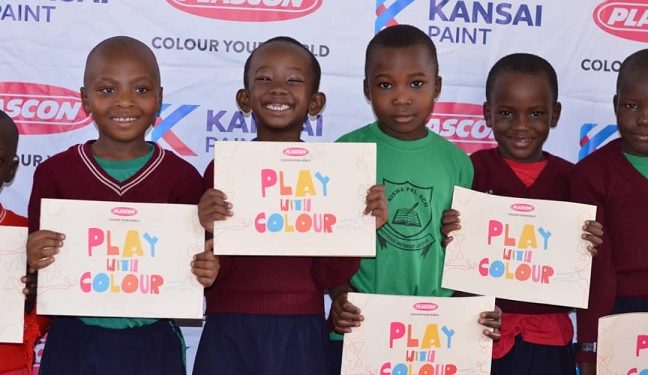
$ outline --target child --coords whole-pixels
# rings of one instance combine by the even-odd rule
[[[326,374],[328,333],[324,317],[324,291],[342,282],[355,272],[359,261],[355,258],[339,258],[256,256],[220,256],[221,270],[215,283],[207,292],[207,317],[195,360],[194,374],[236,375],[245,374]],[[256,123],[258,141],[299,141],[305,117],[318,114],[325,104],[325,95],[319,91],[320,66],[311,52],[293,38],[277,37],[264,42],[247,59],[244,69],[244,88],[238,91],[236,98],[239,107],[246,112],[252,112]],[[199,202],[200,221],[208,232],[213,232],[213,220],[224,220],[231,215],[232,206],[222,192],[213,188],[213,162],[205,171],[204,182],[208,189]],[[386,205],[382,187],[373,186],[368,193],[366,211],[376,216],[377,225],[384,223]]]
[[[366,52],[364,92],[378,120],[339,139],[344,142],[376,142],[378,155],[378,181],[385,184],[390,216],[388,223],[379,230],[376,257],[362,260],[359,270],[348,283],[334,289],[330,320],[338,333],[349,333],[352,327],[358,327],[363,318],[359,309],[347,301],[347,291],[367,293],[430,296],[451,296],[453,291],[441,288],[441,276],[444,259],[444,251],[441,245],[440,219],[442,212],[450,206],[454,185],[469,187],[473,177],[472,165],[465,153],[448,141],[426,128],[426,123],[441,89],[441,78],[438,74],[438,65],[435,46],[426,34],[413,26],[397,25],[382,30],[369,42]],[[495,329],[499,328],[499,311],[481,313],[479,323]],[[409,221],[401,220],[398,213],[404,211],[417,219]],[[484,334],[497,340],[498,332],[485,329]],[[339,343],[337,350],[338,370],[341,347]]]
[[[99,132],[98,140],[74,146],[40,164],[35,171],[33,188],[29,204],[29,234],[27,246],[29,267],[37,270],[50,265],[59,251],[65,251],[64,234],[39,229],[41,198],[77,199],[84,200],[197,204],[203,191],[200,175],[190,164],[153,143],[145,142],[145,134],[155,120],[162,101],[162,90],[159,70],[155,56],[147,46],[136,39],[121,36],[107,39],[98,44],[88,55],[81,94],[83,106],[93,117]],[[180,331],[171,320],[120,318],[72,317],[55,317],[49,333],[40,368],[41,374],[185,374],[184,345]],[[218,268],[218,261],[211,252],[206,251],[196,256],[190,267],[202,285],[209,286],[215,278]]]
[[[475,173],[472,189],[503,196],[567,201],[569,197],[568,175],[573,165],[567,161],[546,152],[542,148],[551,128],[556,127],[562,107],[557,100],[558,94],[557,76],[552,66],[543,58],[530,54],[518,53],[503,57],[490,70],[486,83],[486,101],[483,106],[486,123],[493,131],[498,147],[479,151],[471,155]],[[568,313],[571,309],[564,307],[497,299],[497,303],[503,311],[501,333],[501,340],[494,345],[491,374],[575,374],[575,365],[572,345],[573,329]],[[589,232],[582,235],[596,246],[601,243],[602,228],[598,222],[586,222],[583,229]],[[444,213],[442,233],[447,234],[459,228],[458,211],[450,210]]]
[[[597,205],[597,218],[606,228],[599,254],[593,261],[592,276],[588,309],[577,311],[578,336],[577,357],[582,375],[595,374],[596,348],[598,321],[600,317],[611,314],[648,311],[648,257],[646,247],[648,237],[644,224],[648,224],[648,179],[648,48],[628,56],[619,69],[613,105],[621,138],[610,142],[577,164],[570,178],[571,196],[575,201]]]
[[[36,316],[33,308],[35,296],[33,288],[25,290],[27,297],[25,312],[23,343],[19,344],[0,343],[0,375],[16,375],[31,374],[34,357],[34,344],[45,332],[50,320],[45,317]],[[14,178],[18,165],[16,154],[18,139],[18,130],[12,119],[4,112],[0,110],[0,190],[5,183],[10,183]],[[27,227],[27,218],[20,216],[9,210],[4,209],[0,204],[0,226],[14,226]],[[27,282],[27,278],[23,277],[23,282]]]

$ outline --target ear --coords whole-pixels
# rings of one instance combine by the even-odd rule
[[[326,101],[326,98],[324,93],[320,92],[316,92],[311,98],[311,100],[308,107],[308,111],[309,115],[314,116],[318,115],[323,109],[325,105]]]
[[[14,179],[17,169],[19,163],[17,157],[14,157],[11,161],[9,166],[8,168],[8,172],[7,177],[3,183],[9,183]]]
[[[491,106],[489,102],[487,101],[486,100],[483,104],[483,114],[487,127],[492,128],[491,119]]]
[[[615,116],[617,115],[618,98],[618,95],[615,94],[613,97],[613,104]]]
[[[435,85],[434,100],[436,101],[438,98],[441,92],[442,86],[442,78],[441,76],[437,76],[435,79]]]
[[[80,90],[80,95],[82,103],[83,108],[85,112],[90,113],[90,107],[88,101],[87,93],[84,87],[81,87]]]
[[[369,84],[366,78],[363,81],[363,89],[365,98],[370,102],[371,102]]]
[[[550,128],[555,128],[557,125],[560,117],[561,111],[561,104],[560,102],[556,102],[554,106],[550,125],[552,127]]]
[[[236,96],[236,100],[237,104],[242,111],[246,113],[250,113],[251,111],[251,107],[249,91],[246,89],[240,89],[239,91],[238,89]]]

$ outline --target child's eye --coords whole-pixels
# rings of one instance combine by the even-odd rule
[[[104,94],[110,94],[115,92],[115,89],[110,87],[102,87],[104,88],[99,88],[97,91]]]
[[[530,114],[530,116],[533,118],[538,118],[543,116],[543,112],[539,111],[535,111]]]
[[[411,87],[418,88],[422,87],[424,84],[424,82],[419,80],[411,82]]]
[[[624,103],[624,107],[627,109],[633,110],[638,108],[639,107],[635,104],[630,103],[626,103],[625,105]]]
[[[255,78],[255,81],[268,82],[272,81],[270,77],[268,76],[259,76]]]
[[[379,88],[384,89],[388,89],[392,87],[392,85],[390,83],[386,82],[380,82],[377,84]]]
[[[303,83],[304,81],[303,79],[299,78],[289,78],[287,81],[290,83]]]
[[[499,111],[498,114],[500,117],[509,118],[513,116],[512,112],[508,111]]]
[[[148,88],[144,87],[139,87],[135,89],[135,92],[139,94],[144,94],[148,92],[149,90]]]

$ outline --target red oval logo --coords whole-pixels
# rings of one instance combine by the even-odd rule
[[[50,134],[70,131],[84,127],[93,122],[92,118],[83,108],[79,93],[69,89],[43,84],[20,82],[0,82],[0,108],[4,111],[13,119],[17,126],[20,134],[31,135]]]
[[[417,303],[413,305],[413,307],[415,310],[424,311],[432,311],[437,309],[438,307],[438,305],[434,303]]]
[[[642,0],[624,0],[622,1],[606,1],[598,5],[595,9],[593,15],[594,20],[598,27],[610,34],[626,39],[643,42],[648,42],[648,4]]]
[[[128,207],[116,207],[111,209],[111,213],[118,216],[133,216],[137,214],[138,210],[134,208]]]
[[[523,212],[529,212],[534,210],[534,206],[529,204],[521,203],[517,203],[519,204],[514,204],[510,206],[511,209],[516,211]]]
[[[287,148],[283,150],[283,154],[289,156],[304,156],[308,154],[309,153],[308,149],[297,147],[290,147],[292,148]]]
[[[497,145],[491,128],[487,127],[483,115],[482,105],[466,103],[446,102],[440,102],[435,104],[433,113],[428,118],[427,126],[432,130],[443,137],[452,142],[466,152],[471,153],[483,149],[493,148]]]
[[[167,0],[172,6],[182,11],[199,16],[216,19],[247,22],[263,22],[280,21],[303,17],[316,11],[322,5],[322,0]]]

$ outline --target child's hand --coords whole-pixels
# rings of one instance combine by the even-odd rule
[[[452,209],[448,209],[443,212],[441,224],[441,231],[444,237],[442,244],[444,248],[452,241],[453,237],[449,236],[451,232],[461,229],[460,221],[459,217],[460,215],[459,211]]]
[[[579,365],[580,375],[596,375],[596,364],[594,363],[580,363]]]
[[[219,257],[213,254],[213,240],[211,239],[206,241],[205,246],[205,251],[201,253],[194,255],[194,259],[191,263],[192,272],[196,275],[198,282],[206,288],[212,286],[218,274],[220,268]]]
[[[386,223],[388,219],[388,208],[386,199],[385,194],[385,187],[382,185],[374,185],[368,190],[365,202],[366,202],[366,207],[364,211],[364,215],[371,213],[376,219],[376,229],[378,229]]]
[[[21,277],[21,282],[25,284],[25,286],[22,291],[26,299],[35,297],[37,285],[37,278],[36,273],[29,273],[26,275]]]
[[[596,247],[600,246],[603,242],[602,238],[603,234],[603,227],[601,223],[594,221],[587,220],[582,228],[586,233],[582,233],[582,238],[590,242],[592,245],[587,246],[587,250],[595,257],[598,253]]]
[[[349,333],[352,331],[352,327],[359,327],[364,319],[359,308],[354,305],[347,300],[347,292],[345,292],[337,295],[333,301],[331,306],[329,319],[332,323],[334,330],[339,333]]]
[[[232,204],[227,201],[227,197],[222,191],[215,189],[209,189],[202,196],[198,205],[198,211],[199,221],[206,231],[212,233],[214,221],[219,220],[224,220],[228,217],[232,216]]]
[[[501,338],[500,330],[502,322],[501,320],[502,314],[502,310],[496,305],[494,311],[490,311],[482,312],[478,321],[480,325],[491,328],[494,330],[484,329],[483,332],[484,335],[490,338],[495,342],[499,341]]]
[[[53,263],[55,259],[54,256],[57,254],[64,243],[65,235],[63,234],[47,230],[41,230],[29,234],[27,241],[27,259],[30,273],[46,267]]]

